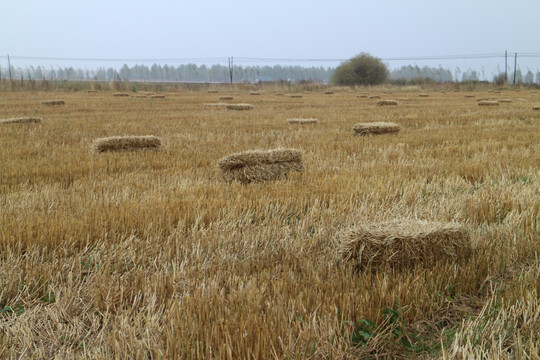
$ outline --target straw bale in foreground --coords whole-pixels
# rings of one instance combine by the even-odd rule
[[[292,124],[301,124],[299,125],[312,124],[317,123],[317,119],[311,119],[313,118],[308,119],[290,118],[292,119],[287,119],[287,123]]]
[[[294,171],[303,172],[303,161],[302,154],[299,150],[291,149],[283,149],[282,148],[267,151],[259,150],[250,151],[232,154],[223,158],[218,162],[218,166],[221,168],[224,180],[228,182],[237,181],[244,183],[270,181],[278,180],[286,178],[289,172]]]
[[[20,117],[18,118],[0,119],[0,124],[13,124],[18,123],[16,124],[25,123],[40,123],[42,122],[42,118],[34,117]]]
[[[91,147],[91,152],[98,153],[109,151],[129,151],[143,149],[158,149],[161,145],[161,138],[151,135],[146,136],[116,136],[98,139],[94,141]]]
[[[499,106],[499,102],[498,101],[494,101],[484,100],[483,101],[479,101],[478,104],[480,106]]]
[[[384,99],[386,100],[381,100],[377,101],[376,105],[379,106],[394,105],[398,105],[398,102],[396,100],[392,100]]]
[[[359,269],[374,268],[389,266],[395,268],[408,267],[420,264],[431,266],[438,261],[445,260],[458,261],[468,258],[471,253],[471,245],[469,232],[461,225],[456,223],[447,223],[410,220],[401,220],[397,221],[371,224],[365,224],[340,232],[336,237],[338,252],[345,261],[353,261]]]
[[[64,105],[65,103],[65,101],[63,100],[50,100],[46,101],[42,101],[41,104],[44,105],[53,106],[60,105]]]
[[[250,104],[240,103],[238,104],[228,104],[227,107],[228,110],[251,110],[255,107],[254,106]]]
[[[359,123],[353,126],[354,135],[384,134],[385,133],[395,133],[400,131],[400,125],[395,123],[387,122],[374,122],[370,123]]]

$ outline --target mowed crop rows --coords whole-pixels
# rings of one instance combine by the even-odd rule
[[[408,89],[370,89],[288,93],[289,89],[261,88],[256,97],[243,88],[220,88],[218,93],[180,91],[159,93],[160,99],[143,92],[114,97],[112,92],[3,92],[0,97],[0,119],[41,118],[41,122],[0,122],[0,357],[13,358],[230,358],[347,358],[376,356],[448,358],[539,356],[540,312],[540,110],[540,93],[526,89],[497,92],[445,92]],[[400,221],[423,223],[459,224],[470,235],[470,256],[442,258],[435,265],[409,258],[407,266],[360,267],[341,254],[338,234],[353,227]],[[225,181],[218,162],[227,155],[252,150],[270,150],[281,148],[302,151],[303,169],[277,181],[243,183]],[[160,148],[91,152],[94,140],[116,136],[154,136],[160,139]],[[370,121],[399,124],[399,132],[355,137],[353,126]],[[245,111],[227,110],[227,104],[250,104],[254,107]],[[497,106],[478,106],[478,98],[492,101],[506,99]],[[393,107],[376,105],[382,99],[398,101]],[[302,125],[287,119],[317,119]]]

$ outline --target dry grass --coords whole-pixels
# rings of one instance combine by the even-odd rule
[[[332,91],[325,91],[324,94],[327,95],[332,95],[335,93]]]
[[[248,93],[251,95],[255,95],[256,96],[260,95],[260,92],[252,91]]]
[[[400,220],[390,222],[362,224],[353,228],[340,232],[337,237],[338,252],[345,261],[353,261],[358,268],[363,269],[387,267],[396,268],[412,267],[419,264],[423,266],[433,266],[440,261],[447,260],[453,262],[463,261],[470,258],[471,250],[470,236],[467,230],[461,225],[453,223],[446,223],[410,220]]]
[[[399,124],[388,122],[373,122],[369,123],[358,123],[353,126],[353,131],[355,135],[374,135],[399,132],[401,128]]]
[[[205,91],[164,85],[168,101],[119,101],[110,89],[91,97],[83,91],[65,91],[61,96],[69,106],[59,108],[40,106],[38,101],[60,95],[42,91],[4,91],[0,97],[0,119],[16,116],[42,117],[46,125],[0,126],[0,358],[13,359],[287,359],[406,359],[533,358],[538,355],[540,272],[540,122],[532,107],[540,105],[540,92],[505,90],[497,97],[526,99],[497,107],[480,109],[474,100],[463,98],[472,91],[440,93],[435,87],[374,87],[339,91],[339,96],[326,96],[319,87],[300,101],[272,94],[303,92],[304,85],[280,87],[261,83],[260,89],[272,102],[257,101],[255,111],[243,113],[203,107],[218,97]],[[336,234],[361,223],[394,223],[396,219],[424,219],[430,223],[465,224],[474,250],[466,262],[444,254],[435,266],[415,265],[401,269],[381,266],[358,272],[355,262],[336,257]],[[249,184],[222,181],[222,170],[216,165],[223,156],[251,149],[302,149],[305,173],[290,172],[286,180]],[[154,134],[166,144],[163,151],[110,152],[98,156],[87,151],[93,140],[114,134]],[[405,129],[396,136],[350,137],[352,121],[397,122]],[[381,94],[384,90],[409,99],[398,106],[374,107],[374,101],[357,99],[356,94]],[[220,85],[220,92],[247,102],[252,84]],[[318,118],[318,124],[293,130],[285,118]],[[490,98],[487,89],[475,89],[476,98]],[[430,91],[429,102],[417,94]]]
[[[420,97],[429,97],[429,94],[425,93],[421,93],[417,95]]]
[[[376,105],[379,106],[397,105],[399,104],[398,101],[394,100],[384,99],[386,100],[381,100],[377,101]]]
[[[241,110],[239,111],[246,110],[251,110],[255,107],[253,105],[245,103],[241,103],[237,104],[226,104],[227,110]]]
[[[291,171],[296,171],[301,172],[304,170],[302,152],[294,149],[276,149],[266,151],[260,150],[248,151],[240,153],[236,153],[223,158],[218,162],[218,166],[221,168],[224,179],[229,182],[236,181],[243,183],[270,181],[280,180],[286,178]]]
[[[99,153],[111,151],[130,151],[144,149],[156,149],[161,147],[161,138],[151,135],[147,135],[145,136],[116,136],[97,139],[91,144],[91,152],[95,153]]]
[[[219,100],[224,101],[229,100],[233,100],[233,97],[231,96],[221,96],[219,99]]]
[[[150,98],[155,99],[163,99],[166,97],[163,95],[153,95],[151,96],[150,97]]]
[[[288,97],[291,98],[302,98],[303,96],[299,94],[289,94]]]
[[[0,124],[21,124],[28,123],[40,123],[42,122],[42,118],[36,117],[19,117],[17,118],[0,119]]]
[[[204,103],[203,105],[206,107],[218,107],[218,108],[222,107],[226,107],[230,104],[226,103],[221,103],[221,102],[219,103]]]
[[[290,118],[292,119],[288,119],[285,121],[289,124],[298,124],[300,125],[313,124],[317,123],[317,119],[307,118],[306,119],[300,118]]]
[[[478,105],[481,106],[498,106],[500,105],[498,101],[483,100],[479,100]]]
[[[128,97],[131,95],[128,93],[119,92],[111,94],[116,97]]]
[[[531,109],[535,111],[539,111],[540,110],[540,106],[535,106]]]
[[[511,103],[515,101],[512,99],[499,99],[498,102],[501,103]]]
[[[52,106],[65,105],[65,101],[63,100],[49,100],[45,101],[42,101],[41,104],[43,105]]]

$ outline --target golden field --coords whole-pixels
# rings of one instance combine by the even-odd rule
[[[0,123],[0,358],[116,359],[304,359],[309,358],[540,359],[540,110],[540,93],[529,89],[444,92],[417,88],[333,89],[304,92],[299,88],[262,87],[254,97],[247,88],[220,86],[217,92],[178,90],[157,92],[165,98],[151,98],[152,94],[129,92],[129,96],[113,96],[114,92],[8,91],[0,92],[0,119],[40,117],[40,123]],[[398,268],[388,266],[361,270],[338,253],[337,233],[358,225],[411,219],[462,225],[470,232],[471,257]],[[305,171],[291,173],[285,180],[245,184],[224,182],[218,161],[231,153],[280,148],[302,150]],[[158,150],[91,153],[92,142],[100,137],[154,135],[162,140]],[[367,122],[394,122],[402,128],[398,133],[354,137],[353,125]],[[249,111],[227,110],[226,104],[253,104]],[[478,99],[505,100],[497,106],[478,106]],[[290,119],[318,119],[310,125],[288,124]],[[380,99],[397,100],[398,106],[376,106]],[[51,100],[64,100],[64,105],[45,105]]]

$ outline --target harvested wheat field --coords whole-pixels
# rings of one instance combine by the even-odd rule
[[[379,106],[397,105],[399,104],[398,101],[394,100],[384,99],[385,100],[381,100],[377,101],[376,105]]]
[[[317,119],[307,118],[306,119],[300,118],[292,118],[286,120],[288,124],[297,124],[302,125],[313,124],[317,123]]]
[[[359,123],[354,125],[353,128],[354,135],[376,135],[390,133],[394,133],[398,132],[402,129],[399,124],[388,122],[372,122],[368,123]]]
[[[254,110],[240,112],[205,106],[218,98],[204,86],[134,84],[135,89],[167,93],[167,101],[115,98],[112,94],[132,87],[109,90],[109,84],[87,83],[100,92],[90,97],[85,89],[44,91],[34,88],[3,91],[0,100],[0,118],[41,117],[44,125],[0,126],[0,358],[21,359],[395,359],[536,358],[540,341],[540,221],[540,112],[530,110],[540,104],[540,95],[526,88],[501,90],[500,98],[525,99],[481,109],[467,94],[490,99],[489,87],[459,89],[458,84],[426,87],[377,87],[335,90],[335,97],[305,85],[219,84],[220,94],[234,94],[239,103],[253,101]],[[88,151],[94,140],[122,134],[152,134],[166,144],[161,151],[110,151],[98,155]],[[350,136],[353,123],[362,121],[398,123],[402,130],[395,136]],[[374,101],[357,99],[358,93],[382,94],[386,91],[407,99],[398,106],[375,106]],[[360,232],[348,236],[349,248],[335,241],[337,234],[360,228],[368,231],[371,263],[363,267],[368,249],[360,250]],[[68,107],[38,106],[41,100],[54,98],[60,92]],[[293,127],[284,119],[325,119],[314,126]],[[301,93],[311,90],[301,101],[277,94]],[[374,226],[386,234],[379,243]],[[249,96],[254,88],[265,95]]]
[[[239,103],[237,104],[226,104],[227,111],[228,110],[235,110],[240,111],[247,110],[251,110],[255,107],[253,105],[245,103]]]
[[[63,100],[46,100],[41,102],[42,105],[51,106],[65,105],[65,101]]]

